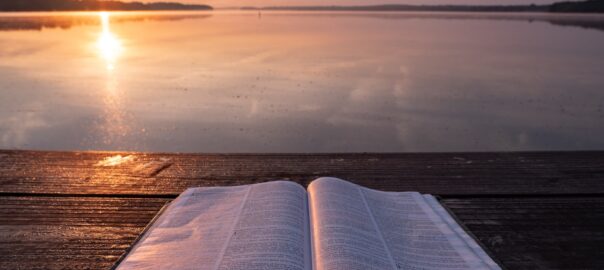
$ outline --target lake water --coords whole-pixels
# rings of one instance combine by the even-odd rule
[[[0,149],[177,151],[182,152],[379,152],[563,150],[604,150],[604,17],[578,15],[425,13],[233,12],[216,11],[191,13],[28,13],[0,15]]]

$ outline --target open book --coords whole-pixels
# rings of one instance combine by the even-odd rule
[[[196,188],[188,189],[170,204],[117,267],[117,269],[227,269],[264,270],[272,269],[297,270],[319,269],[323,270],[406,269],[501,269],[456,222],[434,197],[413,192],[384,192],[366,188],[335,178],[320,178],[309,184],[308,191],[294,182],[278,181],[244,186]]]

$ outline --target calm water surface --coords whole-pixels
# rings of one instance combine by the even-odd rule
[[[0,149],[177,151],[182,152],[255,152],[446,151],[579,150],[604,149],[604,18],[596,16],[572,16],[435,13],[355,13],[214,12],[210,13],[88,13],[0,15]]]

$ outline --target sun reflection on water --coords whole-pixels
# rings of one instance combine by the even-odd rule
[[[109,13],[105,12],[101,12],[99,15],[100,17],[102,29],[99,39],[97,41],[97,46],[99,53],[106,63],[106,68],[109,70],[113,70],[115,67],[115,63],[117,59],[123,50],[122,43],[120,39],[116,35],[111,32],[110,25],[110,17]]]
[[[99,12],[101,27],[101,31],[96,42],[97,51],[100,57],[104,62],[106,70],[104,95],[101,100],[103,105],[100,117],[94,126],[94,131],[95,142],[105,147],[109,146],[114,149],[121,149],[125,144],[124,140],[131,133],[132,117],[128,113],[126,109],[126,94],[119,86],[121,72],[115,72],[117,62],[120,56],[124,51],[122,42],[119,37],[111,31],[111,12]]]

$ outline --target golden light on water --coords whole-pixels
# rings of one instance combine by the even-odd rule
[[[113,70],[115,67],[115,63],[117,59],[121,53],[123,49],[121,40],[117,36],[111,32],[110,25],[110,14],[106,12],[102,12],[98,15],[100,16],[102,30],[98,40],[97,41],[97,47],[100,55],[106,63],[106,68],[109,70]]]
[[[95,126],[95,131],[100,140],[98,141],[106,146],[119,147],[125,137],[130,133],[131,129],[130,123],[131,119],[125,109],[125,95],[127,94],[120,90],[119,83],[120,73],[114,72],[117,63],[124,50],[122,42],[120,38],[111,31],[111,12],[100,12],[99,15],[101,26],[101,31],[96,42],[96,47],[99,57],[104,63],[104,67],[106,71],[104,95],[101,100],[103,106],[99,121]],[[120,161],[119,156],[116,160]]]

